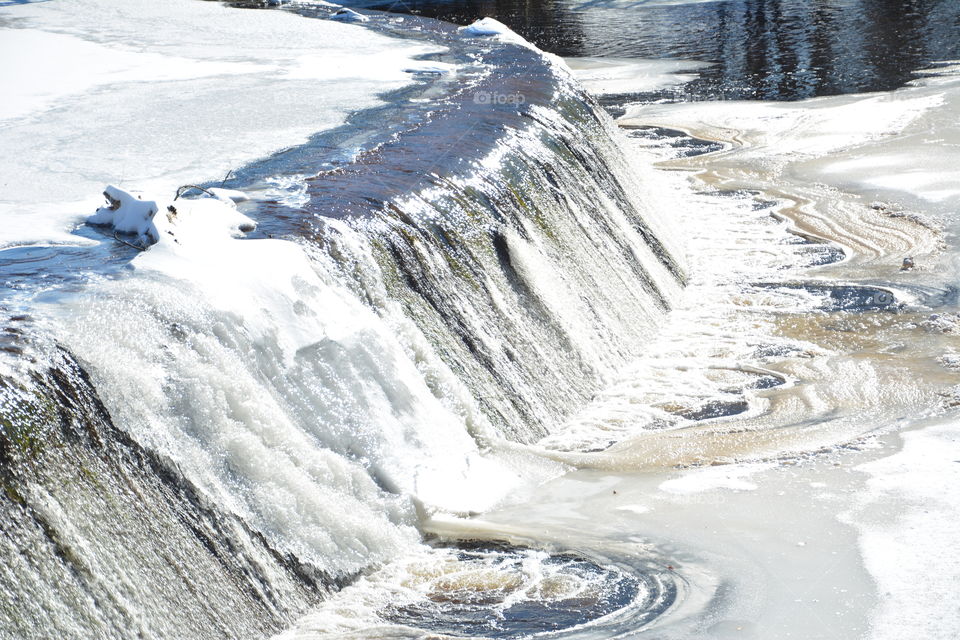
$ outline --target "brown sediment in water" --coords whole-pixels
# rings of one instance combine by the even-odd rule
[[[760,191],[763,195],[781,203],[772,214],[790,223],[792,232],[803,238],[835,243],[845,249],[846,261],[823,268],[824,275],[835,274],[842,277],[887,276],[886,267],[901,267],[905,257],[932,259],[944,248],[942,232],[911,216],[894,217],[865,203],[862,198],[821,184],[810,184],[790,176],[786,163],[773,161],[761,162],[741,161],[742,151],[751,147],[754,137],[747,132],[699,124],[684,128],[671,123],[671,128],[682,130],[694,137],[727,144],[726,150],[710,154],[667,160],[658,164],[662,169],[692,171],[707,185],[724,190],[748,189]],[[667,126],[654,117],[650,121],[630,119],[631,126]]]
[[[655,472],[663,469],[753,460],[786,460],[855,441],[870,433],[893,428],[905,417],[942,413],[956,376],[938,358],[960,344],[956,337],[923,328],[930,310],[899,303],[860,308],[790,311],[757,309],[764,304],[753,291],[740,291],[727,301],[735,318],[764,314],[772,335],[810,345],[810,350],[762,365],[791,383],[749,393],[750,409],[740,415],[643,432],[599,452],[542,451],[544,456],[584,469]],[[778,203],[769,214],[788,225],[787,231],[812,242],[841,246],[845,259],[804,269],[798,279],[763,282],[770,290],[808,289],[817,296],[835,290],[875,290],[908,299],[898,287],[917,282],[917,274],[900,270],[906,257],[921,265],[933,263],[945,247],[940,229],[912,216],[890,216],[888,211],[866,204],[861,197],[821,184],[809,184],[790,175],[789,162],[741,157],[756,139],[750,131],[697,124],[684,127],[665,117],[645,120],[634,117],[620,121],[630,127],[670,127],[695,137],[728,145],[723,151],[662,161],[657,164],[663,170],[694,172],[693,181],[716,191],[746,190]],[[682,416],[685,406],[667,401],[657,406]]]

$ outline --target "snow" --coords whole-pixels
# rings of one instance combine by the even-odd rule
[[[564,59],[578,81],[590,92],[596,95],[622,94],[654,91],[683,84],[698,78],[694,72],[711,65],[702,62],[679,60],[656,60],[584,57],[578,58],[572,57]]]
[[[147,0],[78,0],[0,6],[0,54],[18,64],[0,65],[0,82],[5,87],[0,109],[0,149],[0,173],[7,177],[0,198],[0,247],[36,243],[82,243],[69,229],[96,209],[105,183],[171,197],[178,186],[222,177],[230,169],[306,141],[311,134],[343,124],[352,112],[382,104],[380,95],[412,83],[420,55],[440,50],[436,46],[379,35],[360,25],[304,18],[285,11],[238,10],[213,2],[174,0],[158,3]]]
[[[875,640],[903,640],[960,637],[960,617],[953,602],[945,609],[945,601],[936,595],[954,594],[960,581],[960,554],[956,549],[957,537],[956,513],[960,513],[960,493],[955,489],[960,483],[960,422],[950,422],[903,434],[903,449],[893,455],[860,466],[856,469],[869,474],[868,493],[861,498],[861,508],[844,517],[858,526],[865,562],[883,596],[873,619],[870,637]],[[922,587],[923,597],[918,597],[918,585]]]
[[[486,17],[476,21],[470,25],[460,28],[465,35],[481,37],[485,36],[504,35],[502,34],[514,33],[506,25],[492,18]]]
[[[470,37],[494,37],[503,42],[507,42],[521,45],[530,48],[534,47],[530,43],[502,23],[492,18],[484,17],[467,26],[461,27],[460,32],[464,35]]]
[[[95,214],[86,219],[89,224],[108,227],[117,233],[134,235],[132,244],[144,250],[159,242],[181,244],[185,241],[204,244],[215,241],[217,237],[231,236],[254,230],[256,225],[253,220],[237,211],[231,199],[227,198],[226,194],[238,194],[242,199],[243,193],[224,189],[219,190],[223,196],[196,200],[183,199],[159,205],[157,200],[146,200],[113,186],[107,186],[103,192],[109,204],[99,208]],[[162,208],[165,214],[156,216]]]
[[[90,224],[110,227],[116,232],[136,235],[135,244],[144,249],[160,240],[160,234],[154,222],[155,216],[159,209],[156,201],[138,199],[131,194],[112,186],[107,186],[104,191],[104,195],[107,199],[109,204],[98,209],[96,213],[86,220]]]
[[[330,19],[347,22],[365,22],[369,21],[369,18],[349,8],[342,8],[335,13]]]
[[[207,190],[220,200],[236,203],[248,201],[251,198],[245,193],[239,190],[220,188],[211,188]]]
[[[738,465],[727,465],[687,471],[678,477],[665,481],[659,485],[659,489],[668,493],[679,494],[690,494],[704,492],[719,489],[746,491],[757,490],[757,485],[745,479],[749,476],[771,468],[769,464],[740,464]]]

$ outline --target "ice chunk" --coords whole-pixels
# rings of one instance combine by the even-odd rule
[[[346,22],[365,22],[370,21],[368,17],[348,8],[343,8],[335,12],[330,19]]]
[[[216,195],[212,198],[193,200],[180,199],[162,206],[155,200],[146,200],[113,186],[107,186],[103,192],[108,203],[87,219],[88,224],[111,227],[117,233],[135,235],[131,244],[144,250],[169,238],[175,244],[181,245],[185,242],[194,244],[209,243],[255,229],[256,222],[239,212],[229,197]],[[238,194],[245,197],[243,193],[222,189],[216,191]],[[165,209],[165,215],[156,216],[161,209]]]
[[[211,188],[207,190],[217,198],[225,202],[237,203],[246,201],[250,199],[248,195],[242,191],[222,188]]]
[[[416,62],[406,67],[402,70],[407,73],[418,74],[429,74],[442,75],[452,72],[456,67],[452,64],[440,62]]]
[[[694,72],[712,65],[708,63],[682,60],[655,60],[589,57],[572,57],[563,59],[575,76],[588,91],[596,95],[636,93],[654,91],[679,85],[694,80],[699,76]]]
[[[492,18],[486,17],[460,29],[465,35],[474,36],[489,36],[507,34],[513,33],[506,25]]]
[[[133,243],[144,249],[159,241],[159,232],[154,222],[154,218],[158,210],[157,202],[150,200],[142,200],[125,191],[112,186],[107,186],[103,193],[109,204],[98,209],[95,214],[86,219],[88,223],[101,226],[109,226],[119,233],[133,234],[137,237]]]

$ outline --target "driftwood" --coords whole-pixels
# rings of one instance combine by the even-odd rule
[[[176,194],[174,200],[175,201],[181,197],[183,193],[191,189],[195,189],[204,192],[212,197],[216,198],[216,195],[211,192],[207,189],[196,185],[183,185],[177,189]]]
[[[115,240],[125,245],[136,249],[140,251],[146,251],[147,247],[141,246],[127,241],[123,239],[119,236],[116,231],[113,236]]]

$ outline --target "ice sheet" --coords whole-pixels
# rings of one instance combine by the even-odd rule
[[[640,9],[650,7],[657,7],[681,5],[726,2],[729,0],[588,0],[584,2],[573,4],[580,9],[599,8]]]
[[[420,65],[414,58],[437,49],[380,35],[360,26],[333,21],[306,19],[288,12],[236,10],[214,3],[191,0],[149,1],[76,0],[0,7],[0,54],[19,63],[0,67],[0,80],[5,88],[0,113],[0,173],[7,177],[0,199],[0,214],[5,222],[0,233],[0,247],[37,242],[77,242],[68,233],[71,223],[95,211],[104,184],[168,194],[181,184],[220,177],[234,167],[304,141],[310,134],[342,124],[349,113],[381,103],[378,96],[414,81],[409,71]]]
[[[741,157],[754,158],[768,166],[777,165],[810,182],[820,182],[873,197],[884,195],[928,208],[930,213],[945,216],[949,225],[960,202],[960,130],[956,113],[960,113],[960,76],[955,68],[941,68],[893,93],[862,94],[820,98],[794,103],[744,102],[699,103],[658,107],[638,107],[628,112],[623,121],[631,124],[664,122],[687,127],[701,133],[718,132],[721,138],[733,137],[746,145]]]
[[[758,486],[745,478],[755,474],[770,469],[772,465],[756,464],[741,464],[727,466],[711,467],[685,472],[660,484],[659,489],[668,493],[685,494],[704,492],[720,489],[739,490],[755,490]]]
[[[583,57],[585,58],[565,58],[566,62],[578,80],[592,93],[596,95],[637,93],[652,91],[679,85],[696,79],[695,71],[710,65],[701,62],[678,60],[656,60]]]
[[[904,434],[904,449],[893,455],[861,466],[857,469],[869,473],[868,494],[863,497],[863,506],[851,518],[860,530],[860,540],[866,563],[883,597],[873,619],[870,638],[876,640],[960,637],[960,622],[955,603],[942,598],[955,593],[960,575],[960,556],[956,549],[957,536],[956,515],[960,510],[960,493],[956,489],[960,481],[960,423],[951,422]]]

